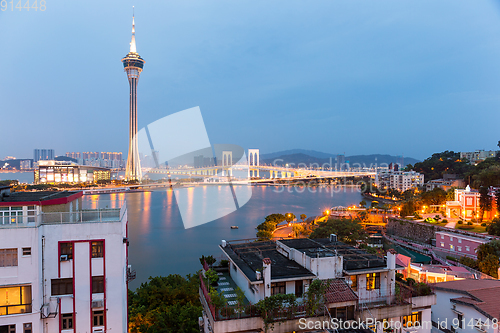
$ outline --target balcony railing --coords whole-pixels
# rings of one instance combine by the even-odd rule
[[[205,280],[200,273],[200,286],[201,292],[209,308],[211,314],[215,321],[219,321],[257,317],[261,317],[261,313],[255,305],[245,305],[240,307],[236,306],[227,306],[220,308],[215,307],[212,302],[209,293]],[[283,308],[272,310],[267,313],[267,318],[273,318],[274,321],[291,320],[306,317],[310,317],[311,311],[308,311],[306,304],[299,303],[295,306],[290,306]],[[321,307],[313,316],[320,314],[324,316],[324,312]]]
[[[0,228],[32,227],[36,227],[42,224],[59,224],[82,223],[117,222],[122,220],[126,211],[126,205],[125,207],[114,209],[97,209],[83,210],[72,212],[54,212],[40,213],[37,215],[20,215],[0,218]]]

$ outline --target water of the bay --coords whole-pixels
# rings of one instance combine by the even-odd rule
[[[150,276],[177,274],[185,275],[201,269],[199,258],[203,255],[213,255],[220,258],[222,253],[218,247],[222,240],[230,240],[254,238],[256,234],[256,226],[262,222],[267,215],[274,213],[293,213],[298,217],[302,214],[309,216],[319,215],[328,208],[335,206],[345,206],[357,204],[363,199],[356,187],[326,187],[309,189],[294,187],[254,186],[251,200],[235,212],[209,223],[185,230],[176,202],[174,193],[170,190],[113,194],[89,195],[84,196],[84,206],[94,205],[98,202],[119,201],[126,200],[128,209],[129,255],[129,262],[137,273],[137,278],[130,283],[129,287],[134,290]],[[207,190],[204,186],[193,187],[194,197],[201,198]],[[194,209],[205,209],[202,203]],[[231,226],[238,226],[238,229],[231,229]]]

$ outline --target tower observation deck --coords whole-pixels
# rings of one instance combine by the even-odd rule
[[[135,19],[133,16],[132,29],[132,36],[130,44],[130,52],[121,60],[128,78],[130,88],[129,121],[130,119],[129,132],[129,145],[125,176],[126,180],[132,180],[141,181],[142,175],[139,156],[137,136],[137,84],[145,62],[137,53],[135,37]]]

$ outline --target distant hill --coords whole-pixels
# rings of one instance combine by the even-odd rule
[[[293,164],[297,165],[300,163],[304,163],[308,166],[315,163],[321,166],[324,164],[330,164],[335,165],[337,156],[336,154],[330,154],[309,150],[294,149],[296,150],[290,150],[268,154],[262,154],[260,157],[260,162],[264,164],[274,164],[278,165]],[[405,157],[403,162],[401,157],[388,155],[376,154],[369,155],[361,155],[345,156],[345,163],[349,163],[351,167],[356,167],[360,166],[364,167],[379,166],[385,166],[391,163],[405,163],[403,165],[414,164],[420,161],[410,157]]]

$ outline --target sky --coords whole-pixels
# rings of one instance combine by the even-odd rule
[[[137,50],[146,62],[138,85],[138,114],[139,128],[175,112],[199,106],[212,144],[235,144],[247,148],[259,148],[262,153],[298,148],[351,155],[381,153],[424,159],[434,153],[446,150],[463,151],[497,148],[500,111],[500,2],[489,0],[278,0],[76,1],[46,0],[46,11],[7,8],[0,12],[0,57],[3,67],[0,76],[0,157],[32,158],[34,148],[53,148],[58,156],[70,151],[128,151],[128,83],[121,60],[128,52],[131,34],[132,5],[135,9]],[[180,140],[190,140],[188,131]]]

